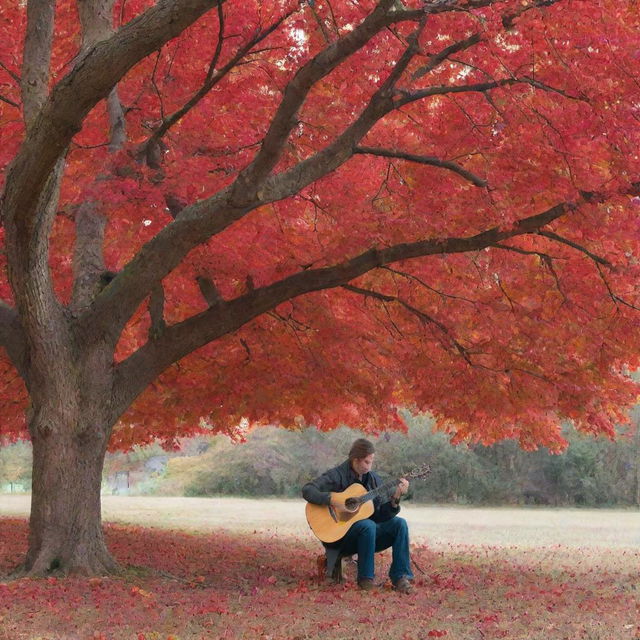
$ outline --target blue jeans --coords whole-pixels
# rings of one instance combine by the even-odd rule
[[[370,519],[365,519],[354,523],[340,543],[341,552],[346,555],[358,554],[358,579],[374,579],[375,569],[374,553],[392,547],[392,563],[388,574],[393,583],[403,577],[414,578],[410,566],[408,525],[403,518],[396,516],[391,519],[381,523],[377,523]]]

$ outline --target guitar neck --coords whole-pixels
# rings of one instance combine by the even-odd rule
[[[384,491],[389,489],[396,484],[397,484],[398,480],[390,480],[370,490],[366,493],[358,497],[358,502],[362,504],[370,500],[372,500]]]
[[[430,473],[430,466],[427,464],[423,464],[422,466],[418,467],[402,476],[395,479],[391,479],[377,487],[358,497],[357,502],[361,504],[373,499],[378,495],[383,492],[398,484],[401,478],[423,478]]]

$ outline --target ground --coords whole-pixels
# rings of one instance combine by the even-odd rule
[[[426,640],[434,636],[462,640],[505,638],[517,640],[640,640],[640,545],[638,541],[638,512],[597,512],[526,510],[520,513],[520,523],[540,521],[538,541],[533,541],[516,526],[504,528],[511,510],[404,509],[412,528],[416,591],[408,597],[394,593],[384,577],[391,557],[383,553],[377,568],[379,586],[372,594],[355,590],[353,568],[347,569],[347,583],[335,587],[317,579],[315,561],[321,548],[304,526],[300,502],[212,500],[208,502],[167,500],[153,523],[154,501],[137,502],[138,514],[145,528],[129,524],[106,524],[108,544],[125,570],[117,577],[0,581],[0,640],[187,640],[205,638],[284,640],[374,638],[400,640]],[[16,501],[0,499],[0,574],[6,574],[25,551],[27,528]],[[172,505],[190,531],[153,527],[166,519]],[[111,519],[133,519],[135,502],[122,497],[120,518],[111,500]],[[198,529],[204,504],[219,523],[218,528]],[[421,523],[428,521],[442,533],[424,536]],[[456,539],[454,521],[459,520],[457,535],[467,534],[466,545]],[[487,542],[493,538],[510,539],[510,544]],[[554,541],[549,518],[558,527]]]

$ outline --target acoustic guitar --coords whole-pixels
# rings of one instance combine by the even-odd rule
[[[335,497],[344,502],[346,511],[339,510],[330,505],[306,504],[306,517],[309,525],[313,532],[322,542],[329,543],[337,541],[344,537],[354,523],[370,517],[374,512],[373,498],[396,486],[401,478],[412,479],[424,478],[430,471],[429,465],[423,465],[396,479],[392,479],[369,491],[360,483],[354,483],[342,492],[332,492],[330,496]]]

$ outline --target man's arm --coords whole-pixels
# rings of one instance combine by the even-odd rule
[[[302,495],[305,500],[314,504],[323,505],[327,505],[331,504],[331,492],[340,491],[338,474],[335,469],[331,469],[320,476],[304,485],[302,489]]]

